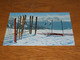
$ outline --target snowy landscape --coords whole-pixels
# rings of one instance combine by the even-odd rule
[[[24,32],[22,40],[21,38],[20,40],[17,36],[17,43],[14,42],[14,35],[13,34],[15,33],[9,34],[10,32],[14,32],[14,30],[13,29],[9,31],[8,30],[7,28],[6,34],[3,45],[6,46],[14,46],[12,45],[16,46],[14,45],[19,46],[70,46],[68,45],[72,46],[70,45],[75,45],[74,40],[74,39],[73,35],[67,35],[61,36],[51,35],[53,36],[43,35],[39,35],[41,34],[34,35],[34,33],[33,34],[25,33],[25,30]],[[45,32],[46,33],[50,31],[48,30],[44,31],[46,30],[38,30],[37,33],[41,33]],[[71,33],[72,34],[72,30],[64,30],[66,34],[67,33]],[[56,31],[58,30],[54,30],[54,32],[61,33],[63,32],[60,30]],[[34,32],[34,30],[32,31]]]
[[[51,14],[53,13],[48,14],[49,15],[45,16],[46,14],[44,13],[41,14],[43,14],[45,15],[43,16],[40,15],[38,15],[42,13],[37,13],[32,13],[32,15],[37,16],[39,17],[37,23],[37,27],[36,36],[35,33],[35,18],[33,21],[32,34],[29,33],[30,27],[29,17],[27,18],[25,22],[27,23],[24,25],[24,31],[23,32],[22,39],[19,38],[19,34],[17,32],[17,42],[14,42],[14,17],[16,16],[17,17],[21,14],[23,13],[10,13],[10,17],[9,18],[7,27],[4,39],[4,41],[3,45],[6,46],[74,46],[75,45],[73,33],[72,28],[71,22],[70,18],[69,13],[56,13],[58,14],[54,13],[53,12],[54,15]],[[61,34],[63,35],[51,35],[47,33],[52,33]],[[17,27],[16,28],[20,27],[19,26],[18,20],[16,23]],[[62,27],[60,20],[61,22],[61,18],[62,20],[63,25]],[[50,14],[52,15],[50,17]],[[53,23],[52,20],[52,19],[53,19]],[[55,17],[53,18],[51,17]],[[52,22],[53,24],[51,24]],[[23,14],[24,16],[24,13]]]

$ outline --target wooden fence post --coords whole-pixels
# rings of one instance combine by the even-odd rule
[[[23,16],[22,25],[21,37],[22,40],[23,29],[24,31],[24,26],[25,16]]]
[[[30,18],[30,23],[29,32],[31,35],[31,15]]]
[[[33,16],[31,16],[31,33],[32,35],[32,31],[33,23]]]
[[[32,17],[32,28],[33,26],[33,15]]]
[[[16,31],[16,17],[14,20],[14,42],[16,42],[16,34],[17,36]]]
[[[20,15],[19,27],[19,38],[20,40],[20,35],[21,31],[20,33],[21,25],[21,17]]]
[[[37,26],[37,18],[36,16],[35,27],[35,34],[36,36]]]

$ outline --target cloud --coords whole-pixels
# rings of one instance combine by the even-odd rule
[[[70,21],[70,15],[48,15],[46,16],[36,16],[38,17],[38,21],[42,21],[45,20],[48,21],[46,20],[51,21],[49,20],[57,21],[61,20],[66,21]],[[17,19],[18,21],[18,16],[11,16],[8,18],[12,17]],[[28,16],[27,15],[26,20],[29,20],[30,18],[30,16]],[[33,20],[34,18],[34,22],[36,17],[34,16]]]

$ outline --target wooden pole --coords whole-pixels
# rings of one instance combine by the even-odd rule
[[[16,42],[16,17],[14,20],[14,42]]]
[[[23,16],[22,27],[22,34],[23,32],[24,28],[25,16]]]
[[[33,15],[32,17],[32,28],[33,26]]]
[[[24,26],[26,23],[26,15],[24,15]]]
[[[24,24],[26,24],[26,14],[24,17],[25,22],[24,20]]]
[[[35,27],[35,34],[36,36],[37,26],[37,18],[36,16]]]
[[[17,30],[16,30],[16,35],[18,35],[18,30],[19,30],[19,16],[18,16]],[[16,37],[18,37],[16,36]]]
[[[18,20],[17,29],[17,33],[18,35],[19,25],[18,27],[19,21],[19,17],[18,15]]]
[[[21,31],[20,33],[21,25],[21,17],[20,15],[19,27],[19,38],[20,40],[20,35]]]
[[[31,15],[30,18],[30,25],[29,32],[31,35]]]
[[[24,26],[25,16],[23,16],[22,25],[21,37],[22,40],[23,29],[24,31]]]
[[[26,15],[24,15],[24,26],[26,22]]]
[[[61,19],[62,31],[64,36],[64,34],[63,23]]]
[[[31,21],[31,33],[32,35],[32,31],[33,23],[33,16],[30,18],[32,18]]]
[[[26,14],[25,16],[25,20],[24,24],[28,25],[27,24],[26,19]]]

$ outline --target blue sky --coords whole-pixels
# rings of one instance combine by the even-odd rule
[[[69,12],[53,12],[51,13],[10,13],[10,16],[15,16],[26,15],[30,15],[28,16],[32,15],[36,16],[40,16],[53,15],[69,15]]]
[[[66,21],[64,20],[69,21],[70,21],[70,13],[68,12],[55,12],[47,13],[49,12],[45,13],[47,12],[43,13],[36,13],[38,12],[34,13],[18,13],[14,12],[16,13],[12,12],[11,11],[10,16],[15,17],[26,15],[29,17],[29,16],[33,16],[37,17],[35,16],[40,17],[46,16],[43,18],[52,17],[58,17],[63,20]]]

